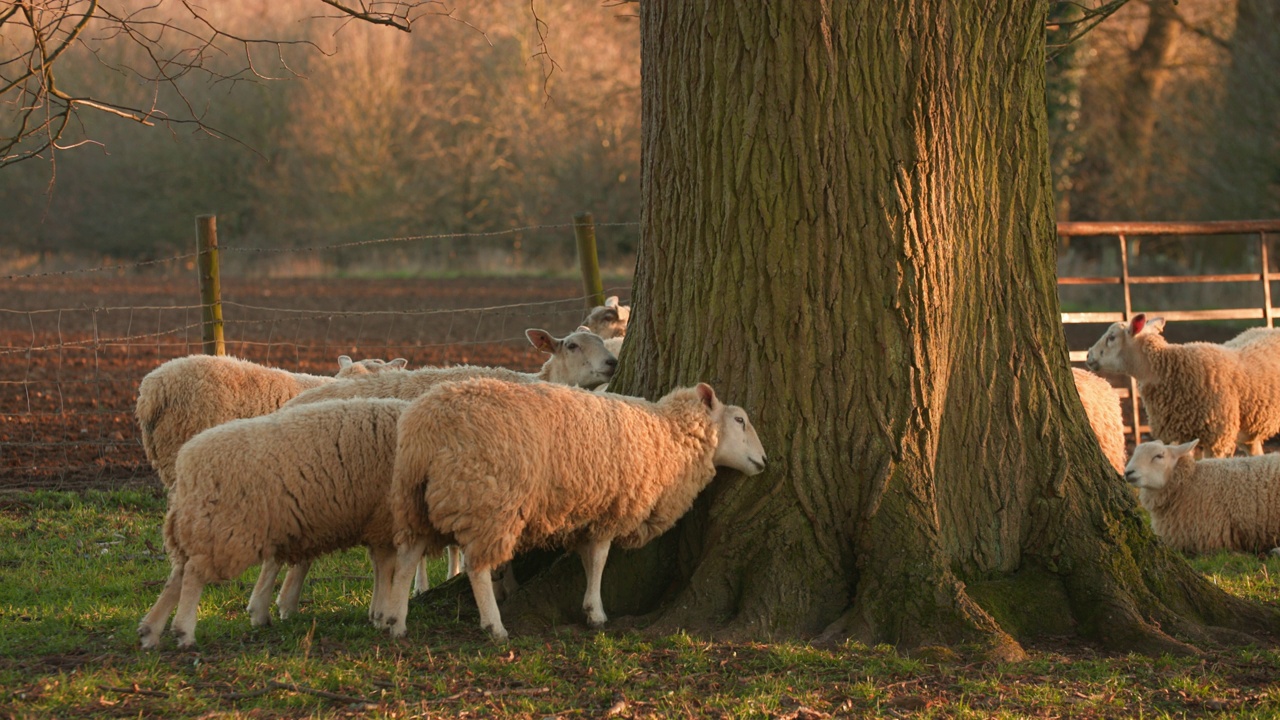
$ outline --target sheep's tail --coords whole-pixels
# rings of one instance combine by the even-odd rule
[[[395,542],[399,545],[411,544],[414,540],[428,534],[430,529],[427,503],[425,493],[427,480],[423,463],[427,460],[416,443],[407,442],[402,432],[397,443],[397,449],[390,494],[395,533]]]

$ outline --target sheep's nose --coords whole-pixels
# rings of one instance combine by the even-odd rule
[[[1126,481],[1131,484],[1135,484],[1137,480],[1137,474],[1132,471],[1126,471],[1124,476]]]
[[[1096,360],[1092,357],[1088,357],[1085,364],[1090,370],[1095,371],[1098,369],[1098,364]]]
[[[611,368],[615,368],[618,364],[617,358],[608,358],[605,362],[607,366]]]

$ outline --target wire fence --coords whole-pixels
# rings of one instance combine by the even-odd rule
[[[167,360],[202,351],[202,309],[194,264],[195,253],[137,262],[54,268],[0,275],[0,489],[30,488],[69,489],[157,482],[143,451],[133,412],[139,380]],[[534,370],[546,359],[524,337],[525,328],[540,327],[562,337],[584,319],[588,305],[573,257],[573,223],[518,228],[500,232],[386,238],[334,245],[286,248],[219,248],[222,254],[250,256],[318,256],[331,264],[335,253],[417,243],[473,243],[496,239],[510,256],[536,251],[570,256],[548,276],[513,271],[512,262],[500,262],[507,274],[479,276],[405,268],[412,247],[382,261],[380,270],[367,256],[345,261],[361,269],[344,277],[294,277],[257,266],[243,273],[225,269],[249,267],[224,262],[222,301],[227,354],[292,371],[334,375],[338,356],[406,358],[412,366],[470,363]],[[605,281],[605,293],[629,299],[629,279]],[[634,233],[637,223],[601,223],[597,229]]]

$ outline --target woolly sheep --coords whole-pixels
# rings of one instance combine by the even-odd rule
[[[551,355],[538,373],[526,373],[500,368],[463,365],[443,368],[427,367],[408,372],[347,379],[304,392],[291,400],[287,405],[295,406],[324,400],[357,397],[394,397],[409,400],[416,398],[440,383],[475,377],[491,377],[514,382],[547,382],[588,387],[594,387],[609,380],[617,366],[617,358],[604,347],[603,339],[581,328],[560,340],[541,329],[530,329],[525,332],[531,343],[540,350]]]
[[[1092,429],[1104,454],[1118,473],[1124,474],[1126,443],[1122,416],[1119,399],[1112,387],[1105,379],[1079,368],[1073,368],[1073,377],[1079,395]]]
[[[516,385],[487,378],[441,386],[414,402],[401,417],[390,497],[399,548],[391,593],[379,596],[390,604],[374,607],[371,614],[396,636],[404,634],[409,593],[408,576],[425,549],[451,541],[462,547],[483,626],[499,640],[507,638],[493,594],[491,569],[509,561],[517,550],[542,546],[576,546],[588,579],[583,608],[591,626],[600,626],[606,619],[600,596],[601,574],[611,543],[634,549],[667,530],[687,511],[721,465],[754,475],[764,470],[767,457],[744,409],[720,403],[710,385],[678,389],[656,402],[610,394],[603,395],[548,384]],[[599,443],[601,436],[619,437],[621,442]]]
[[[1182,445],[1171,445],[1156,441],[1142,443],[1135,450],[1126,468],[1125,479],[1139,490],[1139,500],[1150,514],[1153,531],[1169,545],[1183,552],[1200,553],[1223,549],[1257,553],[1280,545],[1280,454],[1270,454],[1259,456],[1196,460],[1192,452],[1198,441],[1193,440]]]
[[[1148,413],[1153,438],[1172,443],[1200,440],[1204,454],[1215,458],[1233,455],[1237,442],[1248,447],[1251,455],[1261,454],[1263,441],[1280,431],[1280,329],[1252,329],[1223,345],[1199,342],[1170,345],[1161,334],[1165,320],[1156,317],[1149,322],[1139,313],[1128,323],[1115,323],[1088,352],[1087,364],[1091,370],[1134,376]]]
[[[175,459],[182,444],[203,430],[236,419],[255,417],[272,412],[303,391],[335,382],[335,378],[287,371],[228,356],[192,355],[165,362],[145,376],[140,383],[135,411],[145,453],[165,487],[173,485]],[[408,364],[402,357],[389,361],[370,359],[354,362],[345,354],[339,357],[338,378],[365,377],[403,368]]]
[[[604,341],[583,326],[563,339],[557,339],[544,330],[530,328],[525,334],[535,347],[552,355],[538,373],[524,373],[506,369],[463,365],[445,368],[423,368],[408,372],[332,383],[300,394],[287,403],[287,408],[331,399],[361,397],[393,397],[408,400],[416,398],[440,383],[477,377],[490,377],[513,382],[547,382],[592,387],[609,380],[617,366],[617,358],[604,347]],[[283,582],[277,604],[282,617],[287,617],[296,610],[298,597],[308,569],[305,565],[290,567]],[[462,559],[456,550],[449,549],[449,577],[456,575],[461,567]],[[418,571],[415,584],[419,590],[428,587],[425,564]]]
[[[261,563],[263,568],[248,605],[253,626],[269,624],[270,591],[281,563],[308,561],[323,554],[365,543],[375,563],[374,596],[387,591],[395,557],[391,514],[386,501],[393,469],[397,421],[408,402],[394,399],[353,399],[306,405],[255,418],[236,420],[204,431],[186,443],[179,452],[164,525],[165,546],[173,569],[158,600],[138,626],[142,647],[155,648],[170,612],[177,606],[173,627],[181,648],[195,643],[196,610],[204,584],[236,578],[249,566]]]
[[[630,313],[630,306],[621,305],[618,296],[610,296],[606,300],[604,305],[593,308],[583,322],[583,326],[606,340],[625,336]]]

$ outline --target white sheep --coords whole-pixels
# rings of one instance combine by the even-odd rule
[[[522,385],[482,379],[441,386],[414,402],[401,417],[390,497],[399,548],[391,593],[379,596],[389,604],[372,607],[374,623],[382,622],[395,637],[404,634],[409,592],[408,579],[424,551],[450,541],[462,546],[483,626],[499,639],[507,638],[493,594],[490,570],[509,561],[518,550],[548,545],[577,547],[588,579],[583,608],[592,627],[606,622],[600,595],[601,574],[612,541],[626,548],[640,547],[669,528],[684,514],[721,465],[753,475],[763,471],[767,458],[755,431],[742,408],[722,404],[708,384],[675,390],[656,402],[610,394],[603,395],[548,384]],[[616,442],[600,443],[600,437],[617,438]]]
[[[1251,454],[1261,454],[1263,441],[1280,432],[1280,329],[1255,328],[1223,345],[1202,342],[1171,344],[1160,334],[1165,320],[1157,317],[1148,322],[1143,314],[1137,314],[1130,323],[1116,323],[1089,349],[1087,364],[1091,370],[1132,376],[1137,380],[1154,438],[1175,443],[1199,439],[1204,453],[1212,457],[1232,456],[1237,444],[1247,445]]]
[[[409,400],[416,398],[441,383],[478,377],[489,377],[512,382],[545,382],[592,387],[609,380],[616,369],[617,360],[613,353],[607,350],[603,339],[583,327],[560,340],[543,330],[527,329],[526,336],[535,347],[551,355],[538,373],[526,373],[506,369],[465,365],[442,368],[427,367],[399,374],[357,378],[328,385],[301,393],[286,405],[291,407],[333,399],[361,397],[391,397]],[[309,568],[305,564],[291,565],[282,584],[277,604],[282,618],[286,618],[296,611],[303,583]],[[449,578],[459,573],[462,565],[462,558],[456,548],[449,548]],[[425,561],[416,572],[415,587],[423,591],[429,586]]]
[[[368,546],[375,565],[374,598],[388,589],[395,558],[391,513],[386,501],[393,470],[398,418],[409,403],[393,399],[352,399],[305,405],[250,419],[231,421],[200,433],[180,449],[164,527],[165,546],[172,566],[170,577],[154,606],[142,620],[138,630],[143,648],[154,648],[171,610],[178,608],[172,627],[181,648],[195,643],[196,610],[203,587],[208,583],[233,579],[255,563],[263,566],[248,605],[253,626],[269,624],[270,591],[281,564],[309,561],[326,553],[363,544]]]
[[[621,305],[618,296],[611,296],[606,299],[604,306],[597,306],[591,310],[582,324],[592,332],[606,340],[625,336],[630,313],[630,306]]]
[[[1280,454],[1196,460],[1193,453],[1197,440],[1179,445],[1171,445],[1156,441],[1142,443],[1136,448],[1126,468],[1125,479],[1139,490],[1139,500],[1150,515],[1154,532],[1170,546],[1187,553],[1203,553],[1221,549],[1259,553],[1280,545]]]
[[[192,355],[165,362],[145,376],[140,383],[135,411],[145,453],[166,488],[174,483],[174,460],[182,444],[203,430],[236,419],[254,417],[272,412],[303,391],[334,382],[336,378],[287,371],[228,356]],[[408,361],[400,357],[389,362],[370,358],[355,363],[345,354],[339,357],[338,378],[366,377],[404,368]]]
[[[1126,444],[1123,421],[1119,398],[1110,384],[1105,379],[1079,368],[1073,368],[1073,379],[1093,432],[1104,454],[1118,473],[1124,474]]]

